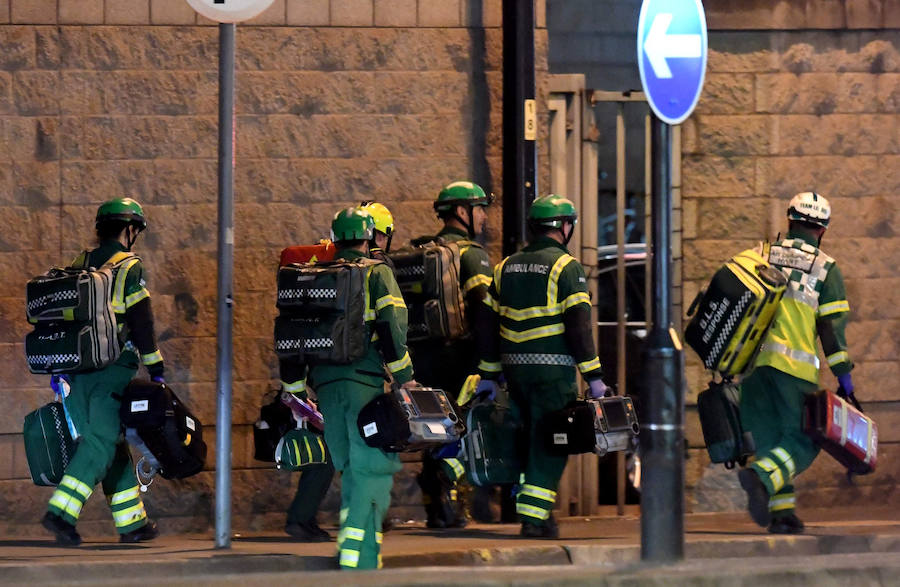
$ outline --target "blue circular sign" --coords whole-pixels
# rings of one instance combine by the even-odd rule
[[[689,116],[699,99],[705,76],[707,57],[707,31],[705,14],[700,0],[643,0],[640,12],[637,35],[637,57],[642,85],[650,105],[656,115],[667,124],[679,124]]]

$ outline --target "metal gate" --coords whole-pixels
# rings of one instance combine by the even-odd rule
[[[607,384],[615,383],[618,392],[633,395],[639,363],[640,342],[647,334],[651,303],[649,244],[650,225],[649,204],[651,163],[650,144],[650,110],[642,92],[607,92],[586,89],[583,74],[550,75],[549,131],[550,192],[572,198],[579,211],[579,222],[569,249],[584,265],[592,298],[592,320],[596,323],[595,336]],[[571,457],[559,485],[557,516],[594,515],[603,512],[603,503],[615,504],[618,515],[625,513],[626,503],[639,502],[640,462],[635,456],[617,452],[613,458],[588,454]],[[675,209],[673,248],[673,282],[681,284],[680,193],[680,127],[673,128],[673,196]],[[680,286],[675,295],[676,308],[680,309]],[[635,397],[636,406],[640,417],[639,398]]]

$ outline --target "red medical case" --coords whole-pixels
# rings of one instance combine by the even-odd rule
[[[878,438],[877,427],[874,421],[862,412],[857,401],[855,406],[827,390],[821,390],[805,398],[804,431],[822,448],[854,474],[867,474],[873,472],[876,466]]]
[[[334,243],[329,240],[323,239],[320,243],[312,245],[299,245],[287,247],[281,251],[280,262],[280,266],[282,267],[292,263],[304,263],[320,261],[330,261],[334,259],[336,249]]]

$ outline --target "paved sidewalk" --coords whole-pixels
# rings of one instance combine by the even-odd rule
[[[119,545],[113,537],[89,538],[77,549],[57,547],[47,535],[0,538],[0,584],[82,584],[103,585],[165,582],[169,584],[314,584],[411,584],[577,584],[585,582],[614,585],[630,577],[642,584],[664,579],[666,584],[690,584],[701,576],[718,585],[716,577],[732,582],[742,576],[750,584],[783,584],[770,573],[798,584],[827,577],[858,577],[854,584],[900,584],[900,511],[843,509],[803,512],[808,532],[800,536],[770,536],[742,514],[693,514],[686,517],[686,561],[659,569],[640,564],[640,520],[635,516],[561,520],[561,540],[552,541],[519,539],[516,525],[473,525],[465,529],[439,533],[419,525],[402,525],[386,535],[384,545],[385,570],[378,573],[309,573],[335,569],[334,543],[306,544],[293,542],[286,535],[271,533],[234,536],[231,549],[214,549],[212,535],[163,535],[153,542],[136,545]]]

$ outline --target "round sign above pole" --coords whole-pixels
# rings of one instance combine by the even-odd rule
[[[235,23],[250,19],[260,14],[272,4],[275,0],[187,0],[188,4],[201,15],[221,23]]]
[[[651,107],[656,115],[667,124],[679,124],[689,116],[698,102],[704,81],[707,59],[707,30],[704,10],[700,0],[643,0],[639,17],[637,36],[637,57],[642,85]]]

